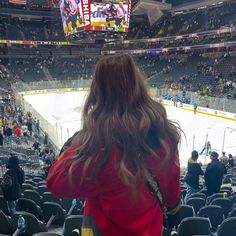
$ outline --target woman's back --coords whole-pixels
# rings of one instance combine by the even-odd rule
[[[162,211],[156,199],[149,191],[143,179],[139,178],[137,184],[137,193],[133,194],[130,190],[130,187],[124,184],[121,180],[118,174],[117,164],[120,158],[120,153],[118,149],[114,148],[108,162],[101,173],[97,176],[96,180],[91,181],[87,181],[83,184],[80,184],[80,173],[82,172],[83,164],[79,165],[73,174],[73,181],[70,182],[69,174],[67,170],[71,164],[69,162],[63,167],[54,172],[57,167],[56,162],[51,169],[47,181],[48,188],[56,195],[63,198],[71,198],[86,197],[85,215],[92,215],[96,223],[104,236],[114,235],[115,236],[128,236],[132,235],[147,236],[160,235],[162,228]],[[175,207],[179,200],[180,195],[179,182],[179,174],[178,157],[171,162],[165,171],[157,171],[157,167],[161,162],[150,156],[147,159],[147,164],[150,169],[158,178],[165,202],[170,208]],[[72,146],[65,151],[60,161],[67,158],[76,150],[76,146]],[[89,167],[87,174],[92,175],[95,163]],[[158,152],[161,158],[163,154],[162,148]],[[101,159],[103,154],[100,155]]]
[[[162,228],[162,212],[157,200],[146,185],[149,181],[146,173],[151,172],[160,183],[160,189],[163,195],[164,202],[170,209],[174,208],[176,213],[180,195],[180,172],[177,148],[180,136],[178,127],[167,119],[166,111],[163,106],[149,97],[145,81],[141,73],[136,67],[132,58],[128,55],[117,54],[112,56],[102,57],[96,66],[95,74],[91,86],[90,91],[85,103],[83,111],[83,121],[81,130],[73,138],[71,147],[67,148],[50,170],[47,181],[49,189],[56,195],[67,198],[86,197],[85,214],[92,215],[99,228],[104,236],[129,236],[134,235],[149,236],[160,235]]]

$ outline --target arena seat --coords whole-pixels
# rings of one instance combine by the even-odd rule
[[[211,226],[210,223],[209,219],[201,217],[188,217],[184,219],[183,219],[179,226],[177,231],[179,236],[185,236],[202,235],[209,235],[209,231]]]
[[[37,187],[37,191],[40,195],[40,197],[41,195],[42,197],[44,192],[48,192],[48,189],[46,185],[40,185]]]
[[[64,223],[66,218],[66,211],[62,208],[60,204],[52,202],[44,202],[42,206],[42,208],[45,220],[48,222],[47,226],[48,228],[51,224],[59,226],[63,226]],[[53,222],[49,222],[50,218],[54,217],[52,216],[55,216],[52,221]]]
[[[17,223],[20,215],[22,215],[25,220],[25,231],[20,235],[25,236],[31,236],[36,233],[41,232],[45,232],[46,230],[46,225],[42,222],[37,219],[34,215],[27,212],[23,212],[19,211],[20,212],[16,212],[12,219],[12,226],[13,230],[16,230],[17,228]]]
[[[205,206],[205,199],[199,197],[197,198],[192,198],[190,195],[190,199],[187,200],[187,205],[189,205],[193,207],[194,208],[195,214],[197,214],[201,207]]]
[[[66,236],[71,236],[73,230],[77,229],[81,232],[82,221],[83,219],[83,215],[78,215],[76,216],[68,216],[65,221],[65,225],[63,235]]]
[[[236,217],[236,208],[234,208],[229,212],[228,217]]]
[[[181,205],[181,206],[176,222],[175,226],[177,227],[181,222],[183,219],[189,217],[193,217],[194,215],[194,210],[192,206],[185,205]]]
[[[201,198],[205,200],[206,200],[206,195],[204,193],[196,192],[198,193],[194,193],[190,195],[190,198]]]
[[[0,210],[0,234],[2,234],[11,235],[13,232],[11,225],[11,221],[10,217],[7,217],[4,213],[4,212]]]
[[[22,185],[22,191],[29,190],[34,190],[34,187],[30,184],[25,183],[23,184]]]
[[[236,217],[232,217],[232,218],[225,219],[220,226],[217,233],[218,233],[217,236],[232,236],[236,235]]]
[[[43,195],[43,202],[53,202],[61,205],[62,207],[62,200],[53,195],[51,194],[53,193],[48,192],[44,192]]]
[[[42,221],[44,220],[43,213],[42,209],[32,200],[24,198],[20,198],[17,202],[17,204],[16,206],[19,211],[22,211],[30,213],[34,215],[37,219]]]
[[[6,201],[4,199],[3,195],[0,195],[0,211],[1,209],[4,213],[6,215],[10,216],[9,210],[8,209]]]
[[[43,202],[43,198],[41,197],[37,191],[33,190],[25,190],[23,194],[24,194],[24,198],[30,199],[34,201],[37,205],[41,207]]]
[[[206,203],[208,205],[210,205],[213,200],[217,198],[223,198],[223,193],[216,193],[212,195],[208,197],[207,196]]]
[[[63,236],[63,235],[55,233],[47,232],[40,232],[42,233],[37,233],[32,236]]]
[[[227,217],[229,212],[230,212],[232,205],[229,199],[223,198],[217,198],[213,200],[210,205],[216,205],[222,207],[224,214],[225,217]]]
[[[33,186],[34,188],[36,185],[36,183],[32,180],[25,180],[25,184],[29,184]]]
[[[213,205],[209,205],[211,206],[203,206],[199,211],[197,215],[197,216],[202,217],[208,217],[210,221],[212,226],[216,228],[221,224],[224,219],[224,215],[222,207]]]

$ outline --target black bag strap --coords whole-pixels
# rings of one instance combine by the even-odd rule
[[[172,222],[169,224],[169,219],[167,219],[171,216],[174,216],[179,212],[181,204],[180,203],[180,198],[177,202],[175,206],[170,208],[165,205],[163,195],[161,192],[160,185],[158,180],[149,169],[145,169],[145,174],[147,178],[147,179],[145,182],[146,185],[149,190],[156,199],[162,210],[164,218],[164,227],[168,229],[173,228],[169,226],[172,225]]]

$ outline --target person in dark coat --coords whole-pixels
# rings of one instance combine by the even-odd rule
[[[201,163],[199,163],[197,162],[198,158],[198,152],[194,150],[191,154],[191,158],[188,161],[188,170],[185,178],[186,182],[186,187],[187,187],[186,191],[186,195],[184,201],[186,204],[187,200],[192,196],[190,195],[196,192],[199,191],[199,176],[204,174],[204,173],[201,168]]]
[[[3,138],[4,140],[3,135],[3,130],[1,126],[0,128],[0,146],[3,146]]]
[[[213,151],[213,152],[210,153],[210,157],[212,161],[208,164],[205,173],[205,180],[207,191],[208,196],[209,196],[220,191],[221,183],[222,185],[223,175],[227,173],[227,171],[225,165],[219,161],[218,156],[219,158],[219,154],[218,153]]]
[[[44,146],[47,146],[49,143],[48,136],[47,132],[45,132],[44,141]]]
[[[9,158],[7,166],[6,166],[8,169],[6,173],[3,175],[9,175],[10,176],[12,181],[12,185],[11,187],[6,189],[4,188],[2,189],[3,191],[4,200],[7,202],[8,209],[11,215],[13,216],[16,211],[15,207],[16,205],[16,200],[18,200],[21,196],[21,191],[23,182],[24,184],[25,176],[24,171],[20,168],[19,164],[19,160],[17,156],[13,154],[11,154],[10,158]]]

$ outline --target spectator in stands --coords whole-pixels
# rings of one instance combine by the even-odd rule
[[[40,131],[40,127],[39,120],[37,120],[36,124],[36,128],[38,135]]]
[[[204,145],[204,146],[200,154],[201,156],[205,150],[206,152],[207,157],[211,151],[211,145],[210,141],[207,141]]]
[[[3,128],[4,127],[0,126],[0,146],[3,146],[3,138],[4,140],[3,132]]]
[[[197,151],[193,150],[191,154],[191,158],[188,161],[188,170],[185,178],[186,182],[186,188],[187,186],[186,192],[187,190],[184,202],[187,203],[187,200],[190,198],[191,194],[195,193],[195,192],[199,191],[199,176],[204,174],[204,173],[201,168],[201,163],[198,163],[197,161],[199,156]]]
[[[222,156],[219,158],[222,163],[226,166],[228,165],[229,158],[228,160],[228,158],[225,154],[225,152],[222,152]]]
[[[71,146],[66,148],[58,160],[51,168],[47,180],[47,186],[54,195],[65,198],[77,198],[82,196],[86,197],[85,215],[91,215],[95,221],[103,236],[161,235],[162,231],[163,216],[161,206],[156,202],[160,191],[155,196],[151,194],[153,185],[159,184],[164,203],[169,209],[168,214],[172,215],[172,221],[179,209],[180,193],[180,170],[177,145],[180,137],[179,128],[168,120],[163,106],[149,97],[144,79],[138,72],[131,56],[127,54],[118,54],[102,57],[97,64],[89,95],[85,104],[83,114],[83,126],[79,133],[71,141]]]
[[[43,164],[43,168],[46,174],[47,177],[48,173],[48,172],[50,168],[54,162],[54,158],[53,160],[49,149],[47,148],[45,148],[44,151],[44,153],[42,157],[44,165]]]
[[[22,135],[22,131],[20,127],[18,126],[16,126],[14,130],[14,135],[18,138]]]
[[[8,123],[4,128],[4,134],[8,142],[11,142],[12,138],[12,133],[13,135],[12,130],[8,125]]]
[[[205,180],[207,191],[208,196],[209,196],[220,191],[221,183],[222,185],[223,175],[227,173],[227,171],[225,165],[220,162],[218,158],[219,154],[218,153],[213,151],[213,152],[210,153],[210,157],[212,161],[208,164],[205,173]]]
[[[232,154],[229,154],[228,157],[229,157],[228,162],[230,168],[233,168],[234,166],[234,160]]]
[[[39,141],[38,143],[36,139],[35,141],[32,146],[32,147],[34,150],[38,150],[40,153],[40,144]]]
[[[16,200],[20,198],[21,196],[21,191],[22,185],[24,182],[24,171],[20,168],[19,164],[19,160],[17,156],[13,154],[11,154],[10,158],[9,158],[7,166],[8,170],[7,171],[4,175],[4,179],[6,176],[11,179],[12,184],[3,188],[3,193],[5,201],[7,201],[7,203],[9,211],[11,213],[12,217],[16,211],[15,207],[16,205]]]
[[[30,136],[32,136],[33,128],[32,127],[32,123],[31,119],[28,119],[26,124],[29,132]]]
[[[48,136],[47,132],[45,132],[44,139],[44,146],[48,146],[49,142],[48,140]]]
[[[27,136],[28,130],[27,126],[24,122],[22,126],[21,125],[22,131],[24,136]]]

